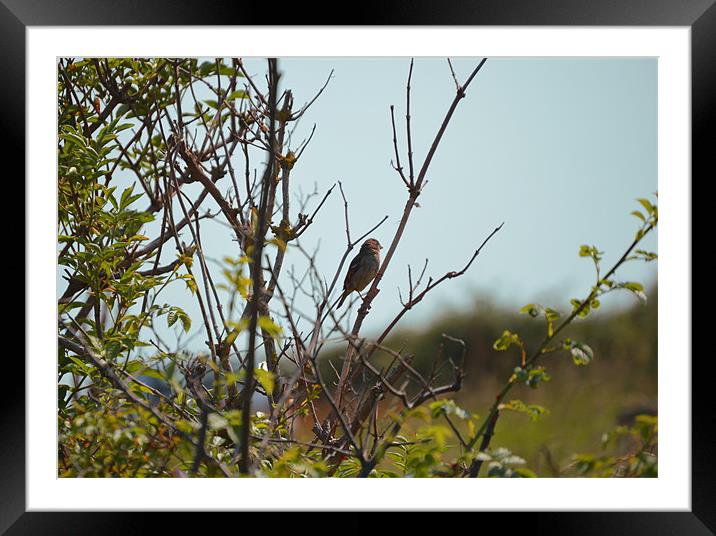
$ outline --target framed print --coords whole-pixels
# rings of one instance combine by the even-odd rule
[[[141,511],[198,511],[517,511],[516,521],[561,532],[710,534],[714,529],[709,382],[712,363],[692,352],[691,241],[691,174],[704,175],[712,145],[716,8],[709,2],[606,5],[574,1],[539,8],[527,2],[448,3],[440,9],[418,1],[408,11],[384,5],[377,17],[338,23],[270,18],[215,3],[155,3],[141,10],[77,1],[59,3],[3,1],[0,12],[7,76],[2,92],[6,161],[22,161],[26,184],[26,363],[11,371],[0,451],[2,528],[8,534],[142,530]]]

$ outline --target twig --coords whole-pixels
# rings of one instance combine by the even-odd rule
[[[550,342],[579,315],[594,298],[599,290],[597,285],[590,293],[552,333],[547,335],[542,342],[525,362],[525,368],[529,368],[544,354]],[[507,394],[516,383],[514,376],[511,376],[496,397],[486,418],[468,443],[467,450],[472,450],[480,438],[487,434],[490,426],[494,427],[499,415],[500,405]],[[621,257],[604,276],[601,280],[608,280],[627,259],[638,243],[656,226],[646,222],[640,232]],[[476,477],[481,464],[478,460],[474,460],[467,473],[472,477]],[[480,451],[489,447],[490,438],[481,443]]]
[[[277,69],[277,62],[275,58],[268,59],[269,67],[269,97],[268,101],[269,123],[269,140],[270,148],[268,161],[262,180],[261,199],[258,214],[257,230],[253,243],[253,258],[252,281],[253,293],[250,300],[251,308],[249,327],[249,344],[246,356],[246,382],[242,393],[241,434],[241,456],[239,462],[239,469],[242,474],[248,474],[250,470],[249,436],[251,407],[251,401],[254,389],[254,377],[256,341],[256,335],[262,287],[261,282],[261,263],[268,218],[267,212],[275,159],[273,155],[273,147],[275,136],[276,96],[280,76]]]
[[[486,57],[478,65],[469,76],[465,83],[456,94],[435,137],[416,178],[405,205],[402,216],[397,229],[389,247],[386,255],[359,310],[351,332],[352,336],[357,336],[360,331],[363,322],[370,309],[372,303],[379,291],[379,286],[383,276],[388,267],[402,237],[414,206],[422,188],[424,180],[433,157],[458,104],[465,96],[465,91],[485,63]],[[341,400],[351,366],[354,352],[353,348],[349,345],[347,349],[337,391],[339,400]]]

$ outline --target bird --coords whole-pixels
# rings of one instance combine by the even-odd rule
[[[354,291],[361,292],[375,277],[378,271],[380,264],[380,251],[382,247],[378,240],[369,237],[362,245],[358,254],[354,257],[349,266],[343,286],[343,292],[336,306],[339,309],[347,297]]]

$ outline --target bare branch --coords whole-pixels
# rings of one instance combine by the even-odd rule
[[[383,276],[390,263],[404,232],[411,213],[420,194],[424,180],[433,157],[458,104],[465,96],[465,91],[485,63],[486,57],[478,65],[469,76],[465,83],[456,94],[426,156],[406,202],[400,222],[383,261],[359,310],[351,334],[356,337],[360,331],[365,317],[368,313],[372,303],[379,291],[379,286]],[[341,400],[342,393],[349,375],[353,356],[353,348],[349,345],[347,349],[338,389],[338,400]]]

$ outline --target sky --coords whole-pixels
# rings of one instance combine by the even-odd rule
[[[428,258],[427,274],[438,278],[447,271],[461,269],[487,235],[504,221],[504,227],[491,239],[465,276],[443,283],[404,318],[400,326],[415,328],[450,312],[467,310],[486,297],[515,310],[533,301],[568,311],[570,298],[584,298],[594,281],[592,262],[577,255],[581,244],[595,245],[605,252],[604,266],[611,266],[631,242],[639,222],[628,213],[638,208],[636,197],[652,198],[657,189],[657,59],[627,58],[490,58],[472,83],[448,127],[426,176],[427,182],[364,325],[363,334],[377,333],[399,310],[398,288],[407,289],[407,265],[417,272]],[[405,167],[405,90],[410,58],[279,59],[282,88],[293,90],[296,106],[309,101],[334,70],[327,88],[300,121],[291,143],[295,148],[316,124],[315,135],[292,174],[292,189],[322,194],[340,180],[349,202],[352,237],[360,236],[387,214],[388,220],[372,234],[387,248],[397,227],[408,193],[391,164],[393,153],[390,107],[394,103],[402,161]],[[445,58],[416,58],[411,85],[412,133],[416,167],[420,166],[454,96],[455,86]],[[330,280],[346,246],[342,198],[336,188],[301,241],[309,251],[318,245],[317,267]],[[203,243],[208,257],[237,256],[236,246],[227,230],[217,223],[203,223]],[[656,264],[633,263],[622,271],[620,278],[650,284],[656,282]],[[182,302],[191,316],[200,318],[195,302],[186,296],[183,284],[167,288],[163,302]],[[452,62],[458,79],[462,82],[481,58],[454,58]],[[603,299],[603,310],[635,302],[631,295]],[[247,60],[247,69],[261,79],[266,68],[265,60]],[[656,251],[656,235],[644,242],[644,249]],[[296,252],[289,252],[287,263],[300,257]]]

